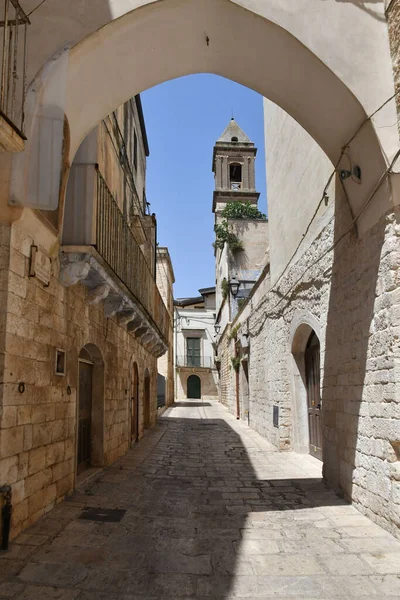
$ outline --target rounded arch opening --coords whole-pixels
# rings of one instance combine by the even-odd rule
[[[195,374],[191,374],[187,379],[187,399],[201,399],[201,393],[202,395],[201,386],[201,378]]]
[[[78,374],[77,421],[77,447],[76,451],[77,457],[77,475],[90,467],[100,467],[104,465],[104,363],[101,351],[96,345],[88,343],[81,349],[78,359]]]
[[[107,20],[95,31],[88,29],[85,36],[70,52],[67,72],[65,112],[69,121],[71,136],[71,161],[80,144],[94,127],[107,115],[130,98],[160,83],[187,75],[205,73],[219,75],[248,87],[274,102],[294,118],[312,136],[335,165],[347,144],[353,163],[361,166],[363,175],[361,184],[346,181],[346,191],[353,213],[357,215],[363,206],[367,195],[385,171],[386,161],[377,133],[363,106],[342,78],[343,70],[334,65],[330,69],[318,53],[325,53],[318,45],[311,45],[312,50],[301,41],[306,34],[298,23],[294,31],[286,17],[276,21],[254,11],[230,0],[165,0],[145,4]],[[380,214],[391,206],[391,191],[385,188],[380,195]],[[363,215],[364,230],[370,227],[377,216],[372,210]],[[243,43],[238,45],[231,31],[240,31]],[[362,92],[359,97],[368,105],[368,96]],[[388,147],[393,148],[393,140],[388,140]],[[299,39],[293,34],[296,29]],[[82,95],[86,100],[82,106]]]
[[[309,405],[312,401],[310,397],[311,375],[315,370],[315,379],[313,383],[313,393],[320,394],[320,381],[319,377],[320,367],[320,326],[318,320],[311,315],[302,315],[293,321],[290,339],[290,362],[292,409],[292,444],[295,451],[302,453],[310,453],[310,439],[311,433],[310,428],[311,418],[309,412]],[[307,358],[307,348],[318,348],[318,359]],[[321,420],[319,424],[322,433]]]

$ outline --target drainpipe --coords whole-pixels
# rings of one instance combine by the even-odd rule
[[[1,550],[8,550],[9,539],[11,520],[12,509],[11,498],[12,493],[11,490],[11,486],[5,485],[0,487],[0,494],[3,494],[5,497],[5,502],[2,509],[2,517],[1,515],[2,523],[2,535]]]

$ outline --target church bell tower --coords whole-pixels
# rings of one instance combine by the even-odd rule
[[[216,222],[218,222],[218,215],[224,208],[227,203],[238,200],[244,202],[248,202],[257,207],[259,195],[255,188],[255,160],[257,149],[233,118],[232,119],[221,136],[216,142],[213,151],[212,169],[215,177],[215,188],[213,196],[213,210]]]

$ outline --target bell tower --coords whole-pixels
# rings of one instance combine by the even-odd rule
[[[237,200],[244,202],[248,202],[257,207],[259,195],[255,188],[255,160],[257,149],[233,118],[232,118],[220,138],[216,141],[213,151],[212,169],[215,177],[215,189],[213,195],[213,211],[216,215],[216,222],[219,214],[227,203]]]

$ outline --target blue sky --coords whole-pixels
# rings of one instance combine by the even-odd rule
[[[266,212],[266,187],[262,97],[253,91],[229,80],[214,75],[200,74],[180,78],[157,86],[141,94],[150,150],[147,166],[146,196],[151,205],[149,210],[157,215],[159,245],[169,247],[175,274],[174,294],[176,298],[197,295],[199,288],[215,285],[215,266],[212,244],[214,240],[212,202],[214,179],[211,167],[213,146],[233,116],[243,130],[257,146],[256,173],[257,190],[261,193],[259,207],[262,212]]]

